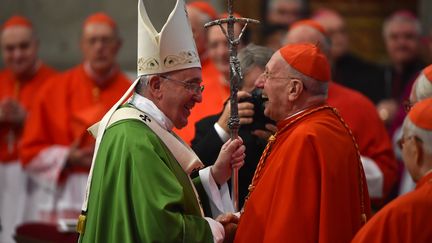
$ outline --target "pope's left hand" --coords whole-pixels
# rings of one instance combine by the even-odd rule
[[[243,140],[239,137],[233,140],[229,140],[223,145],[221,149],[218,157],[214,164],[211,168],[211,172],[214,179],[218,185],[222,185],[231,177],[232,169],[235,168],[240,168],[244,165],[245,152],[244,154],[246,148],[243,144]]]

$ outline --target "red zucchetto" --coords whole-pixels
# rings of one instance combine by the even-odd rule
[[[310,44],[289,44],[279,49],[280,54],[289,65],[298,71],[305,75],[315,79],[322,82],[326,82],[330,81],[331,77],[330,70],[330,66],[328,61],[325,55],[320,50],[316,45]]]

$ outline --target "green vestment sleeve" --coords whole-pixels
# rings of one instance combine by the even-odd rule
[[[188,242],[213,242],[213,237],[208,223],[201,215],[200,208],[193,189],[187,175],[160,139],[142,122],[135,120],[123,120],[114,124],[107,129],[100,145],[94,169],[84,234],[80,238],[80,242]]]

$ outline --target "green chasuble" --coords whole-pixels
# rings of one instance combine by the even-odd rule
[[[97,156],[89,198],[87,216],[84,234],[80,238],[80,242],[114,242],[118,243],[135,242],[214,242],[210,227],[207,222],[201,215],[199,206],[193,189],[186,174],[165,145],[148,126],[137,120],[128,119],[116,122],[107,129],[101,143]]]

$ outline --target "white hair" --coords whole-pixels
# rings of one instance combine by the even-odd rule
[[[410,23],[413,25],[414,25],[417,36],[418,37],[422,36],[421,35],[422,30],[420,21],[417,19],[416,18],[402,15],[396,15],[393,15],[386,19],[383,25],[383,34],[384,38],[387,38],[389,33],[389,28],[390,24],[395,23]]]
[[[147,86],[151,76],[153,75],[143,75],[139,77],[140,79],[135,87],[135,92],[139,94],[143,94],[144,90]]]
[[[425,73],[421,73],[418,78],[417,78],[414,92],[416,96],[417,101],[419,101],[427,98],[432,97],[432,82],[423,74]]]
[[[289,69],[288,71],[293,74],[293,76],[301,80],[306,89],[312,94],[318,96],[324,96],[326,99],[328,95],[328,82],[319,81],[304,74],[300,72],[288,64]]]
[[[425,153],[432,155],[432,130],[427,130],[420,128],[413,123],[408,116],[407,116],[404,121],[403,126],[405,132],[406,130],[405,136],[414,136],[418,138],[422,141],[422,147]]]

